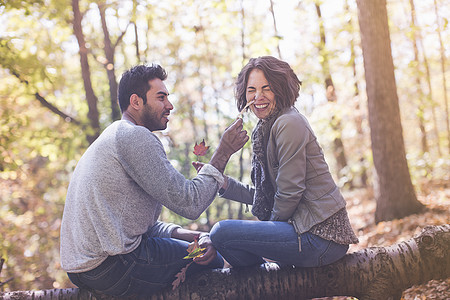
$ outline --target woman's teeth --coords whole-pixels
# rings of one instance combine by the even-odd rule
[[[258,109],[266,108],[269,104],[264,104],[256,105],[257,104],[253,105]]]

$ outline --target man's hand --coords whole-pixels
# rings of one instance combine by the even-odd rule
[[[197,162],[192,162],[193,167],[196,169],[197,173],[199,173],[201,169],[204,165],[204,163],[196,161]],[[222,189],[226,190],[228,186],[228,176],[224,174],[223,173],[224,183]]]
[[[175,228],[172,232],[171,237],[190,242],[194,241],[196,236],[200,236],[199,237],[198,243],[201,248],[205,248],[206,250],[202,256],[194,258],[194,262],[201,265],[206,265],[210,263],[217,255],[215,248],[213,246],[208,233],[204,232],[190,230],[182,228]]]
[[[216,249],[214,248],[210,239],[208,235],[204,235],[200,237],[199,242],[199,246],[202,248],[206,248],[206,252],[201,256],[194,258],[194,262],[201,265],[207,265],[215,259],[217,255]]]
[[[196,161],[194,162],[192,162],[193,167],[196,169],[197,173],[199,173],[201,169],[204,165],[204,163]]]
[[[213,155],[209,163],[214,166],[218,170],[223,173],[226,165],[231,155],[243,147],[249,138],[246,131],[243,128],[243,120],[239,118],[231,124],[224,132],[220,140],[219,145]]]
[[[239,118],[231,124],[224,132],[220,140],[219,145],[215,152],[221,151],[225,155],[230,156],[242,148],[248,140],[249,136],[247,134],[246,130],[243,130],[243,119]]]

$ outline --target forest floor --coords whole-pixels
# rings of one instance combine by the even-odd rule
[[[374,198],[371,192],[367,190],[355,190],[344,193],[347,202],[347,206],[351,223],[360,240],[359,244],[350,246],[349,252],[354,252],[368,247],[383,246],[389,246],[409,239],[420,234],[423,228],[428,225],[441,225],[450,223],[450,183],[447,182],[438,184],[428,184],[423,192],[417,194],[418,200],[427,207],[422,213],[411,215],[401,219],[375,224],[374,217],[376,205]],[[425,284],[413,286],[403,292],[402,300],[450,299],[450,278],[443,280],[432,280]],[[319,298],[322,300],[335,300],[354,299],[356,298],[336,297]]]

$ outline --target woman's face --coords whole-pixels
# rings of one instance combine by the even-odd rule
[[[275,96],[271,89],[267,80],[262,70],[255,68],[250,72],[247,84],[246,93],[246,97],[247,103],[255,99],[255,101],[250,107],[254,114],[260,119],[265,119],[275,110],[276,104]]]

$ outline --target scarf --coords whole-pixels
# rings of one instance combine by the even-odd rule
[[[251,176],[252,182],[255,188],[255,192],[253,200],[252,213],[255,216],[260,220],[265,221],[270,219],[274,203],[275,189],[271,182],[268,171],[267,160],[267,148],[271,127],[280,114],[280,111],[276,111],[267,118],[265,119],[261,119],[257,124],[252,134],[252,144],[253,150]]]

